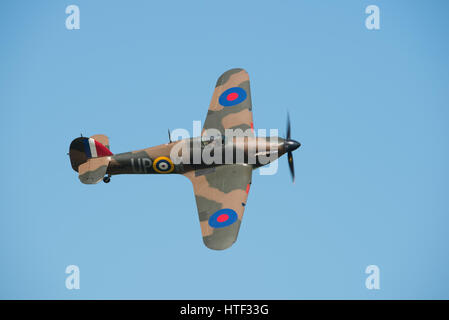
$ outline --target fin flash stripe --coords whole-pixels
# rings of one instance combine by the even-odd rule
[[[84,145],[85,151],[87,158],[93,158],[107,156],[113,155],[112,152],[100,143],[94,139],[92,138],[88,138],[84,139]]]

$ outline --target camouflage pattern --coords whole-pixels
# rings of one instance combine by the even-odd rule
[[[88,158],[85,154],[83,143],[85,138],[78,138],[73,141],[70,147],[70,156],[72,168],[79,173],[79,177],[82,182],[90,184],[99,182],[105,175],[111,176],[121,174],[184,174],[192,183],[196,201],[203,240],[206,246],[211,249],[220,250],[228,248],[236,241],[243,216],[250,187],[252,175],[252,170],[267,163],[260,161],[260,157],[272,154],[271,162],[285,153],[284,139],[271,140],[267,138],[254,136],[249,77],[246,71],[242,69],[232,69],[221,75],[217,81],[203,129],[203,133],[208,129],[217,129],[222,136],[212,139],[201,137],[186,139],[140,150],[96,158]],[[220,98],[227,89],[240,88],[246,92],[247,96],[242,102],[229,106],[223,106],[220,102]],[[199,163],[194,163],[193,154],[197,151],[201,152],[213,145],[223,153],[218,162],[206,163],[201,156]],[[214,223],[210,221],[219,211],[225,209],[235,213],[236,220],[228,226],[213,227]],[[225,135],[225,129],[238,129],[247,130],[247,136],[230,137]],[[103,135],[96,135],[91,137],[109,149],[109,139]],[[179,163],[171,158],[173,148],[177,148],[176,155],[184,159]],[[249,163],[250,154],[256,155],[256,162]],[[231,163],[225,161],[230,159],[225,158],[225,154],[231,154]],[[239,158],[236,154],[243,154],[243,158]]]
[[[110,161],[110,157],[101,157],[99,158],[92,158],[87,161],[79,166],[78,170],[79,174],[79,178],[82,183],[89,184],[95,184],[101,181],[106,174],[108,165]]]
[[[84,147],[84,142],[83,144],[84,138],[80,137],[75,139],[71,142],[69,153],[72,168],[77,172],[80,165],[86,162],[88,159],[86,155]]]
[[[209,248],[219,250],[225,249],[229,247],[236,241],[242,219],[251,182],[252,170],[252,166],[235,164],[233,165],[227,165],[217,166],[215,170],[198,176],[195,171],[190,171],[184,175],[192,181],[198,210],[201,229],[204,243]],[[238,216],[238,220],[229,226],[222,228],[213,228],[208,222],[212,214],[223,208],[229,208],[235,211]]]
[[[227,71],[220,76],[217,81],[210,104],[206,119],[204,124],[203,131],[211,128],[219,130],[222,135],[226,135],[224,129],[241,129],[244,131],[253,128],[253,120],[251,99],[249,79],[249,75],[244,69],[236,68]],[[234,87],[239,87],[245,90],[247,94],[247,98],[241,103],[231,107],[222,106],[219,102],[219,98],[224,91]]]

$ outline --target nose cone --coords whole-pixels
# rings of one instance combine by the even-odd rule
[[[284,143],[286,152],[291,152],[295,150],[301,146],[302,145],[298,142],[290,139],[291,140],[286,140]]]

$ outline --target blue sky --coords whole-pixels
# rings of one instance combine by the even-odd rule
[[[39,299],[315,299],[449,299],[448,216],[449,77],[448,4],[444,1],[277,1],[73,1],[10,1],[0,4],[0,124],[2,153],[0,219],[0,298]],[[168,128],[192,128],[192,120],[204,120],[217,77],[227,69],[241,66],[250,73],[255,128],[285,128],[286,111],[290,111],[293,137],[303,144],[295,153],[297,184],[291,184],[286,157],[280,158],[278,174],[265,177],[254,171],[252,186],[238,240],[231,249],[219,252],[208,250],[202,242],[191,183],[184,176],[114,176],[110,184],[82,185],[71,168],[67,154],[71,140],[80,135],[107,134],[114,154],[165,143]],[[81,10],[81,30],[65,29],[65,7],[76,3]],[[372,263],[380,267],[380,290],[366,290],[364,269]],[[365,29],[365,8],[372,3],[380,7],[380,30]],[[80,267],[80,290],[65,289],[65,267],[72,264]]]

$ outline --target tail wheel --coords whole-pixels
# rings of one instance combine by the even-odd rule
[[[110,176],[106,176],[103,178],[103,182],[105,183],[109,183],[111,179]]]

